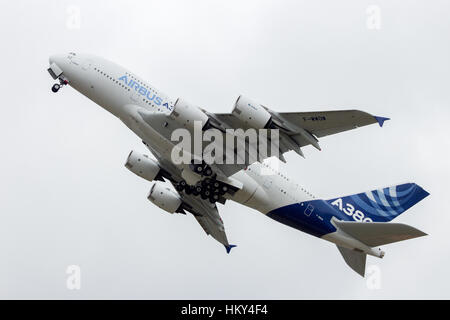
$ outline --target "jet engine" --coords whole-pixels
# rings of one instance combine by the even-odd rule
[[[208,122],[209,118],[199,107],[190,104],[183,100],[178,98],[174,104],[174,108],[170,116],[173,119],[183,126],[189,129],[193,130],[194,126],[194,121],[200,121],[202,130]]]
[[[151,187],[148,197],[150,201],[160,208],[172,214],[176,212],[184,213],[181,208],[183,203],[180,196],[178,192],[169,187],[167,183],[159,181],[155,181]]]
[[[252,101],[244,96],[239,96],[235,104],[233,109],[232,114],[236,117],[247,126],[250,128],[261,129],[269,128],[272,121],[272,117],[270,113],[261,105]]]
[[[160,174],[161,170],[157,162],[153,160],[146,155],[135,151],[131,151],[128,157],[126,162],[125,167],[135,174],[149,181],[152,181],[158,178],[159,173]]]

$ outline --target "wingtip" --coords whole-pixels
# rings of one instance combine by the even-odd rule
[[[232,248],[236,247],[236,245],[235,245],[229,244],[231,245],[226,246],[228,245],[224,245],[225,249],[226,247],[227,254],[229,254]]]
[[[382,117],[374,116],[374,117],[378,123],[380,127],[383,127],[384,122],[388,120],[390,120],[390,118]]]

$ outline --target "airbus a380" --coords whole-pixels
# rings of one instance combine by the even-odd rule
[[[407,183],[357,194],[327,199],[317,198],[283,174],[262,161],[274,154],[284,162],[283,154],[291,150],[303,156],[302,147],[310,145],[320,150],[318,138],[376,123],[381,127],[387,118],[379,117],[357,110],[283,113],[272,110],[243,96],[238,98],[231,113],[211,113],[181,99],[173,100],[128,70],[103,58],[86,54],[69,53],[50,56],[48,72],[58,82],[51,88],[56,94],[64,85],[69,85],[117,117],[142,140],[153,156],[148,156],[132,150],[124,164],[130,171],[151,182],[148,200],[169,213],[191,213],[208,235],[224,245],[228,254],[233,246],[229,243],[216,204],[231,200],[256,210],[281,223],[336,244],[346,263],[360,275],[364,277],[367,254],[381,258],[385,255],[379,246],[427,235],[421,231],[407,225],[390,221],[430,194],[415,183]],[[180,163],[173,161],[173,151],[177,143],[171,139],[173,131],[180,128],[194,132],[194,122],[199,123],[202,131],[213,129],[226,135],[229,129],[266,129],[278,132],[277,152],[271,152],[252,161],[250,156],[234,163],[206,163],[202,160]]]

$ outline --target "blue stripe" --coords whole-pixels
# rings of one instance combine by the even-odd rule
[[[336,228],[330,222],[332,217],[335,216],[340,217],[340,219],[345,219],[344,215],[335,209],[325,201],[321,200],[313,200],[300,203],[293,204],[276,209],[268,213],[267,216],[279,222],[317,237],[321,237],[326,234],[336,231]],[[314,209],[310,212],[307,211],[308,206]]]
[[[430,194],[415,184],[405,184],[396,186],[397,197],[392,197],[389,193],[389,188],[386,188],[372,191],[375,201],[370,200],[365,193],[362,193],[329,200],[315,200],[296,203],[279,208],[272,211],[266,215],[279,222],[312,235],[317,237],[321,237],[326,234],[336,231],[336,229],[331,223],[331,219],[335,217],[340,220],[350,221],[354,221],[353,217],[348,215],[337,207],[330,204],[337,199],[341,199],[343,210],[350,203],[354,208],[354,212],[359,209],[364,215],[364,217],[369,217],[375,222],[388,222]],[[380,194],[385,196],[388,206],[385,206],[380,198]],[[395,204],[396,201],[399,205]]]

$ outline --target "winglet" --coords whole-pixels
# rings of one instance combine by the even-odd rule
[[[228,245],[224,245],[228,254],[229,254],[232,248],[237,246],[235,245],[233,245],[229,244],[231,245],[226,246]]]
[[[382,117],[374,116],[374,117],[377,121],[379,123],[380,127],[382,127],[385,121],[390,120],[390,118]]]

